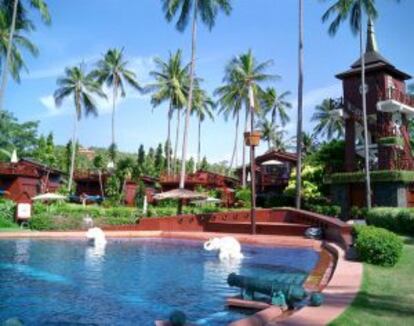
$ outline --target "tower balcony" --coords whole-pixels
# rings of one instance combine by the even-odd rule
[[[380,98],[377,104],[377,110],[383,112],[387,112],[391,113],[396,112],[404,113],[408,115],[414,116],[414,97],[411,96],[399,90],[390,88],[384,94],[380,94]]]

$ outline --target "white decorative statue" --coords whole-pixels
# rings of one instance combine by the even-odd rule
[[[96,227],[88,229],[86,236],[87,240],[88,238],[88,243],[97,247],[98,246],[105,246],[107,242],[105,235],[105,234],[102,229]]]
[[[204,249],[208,251],[219,250],[219,259],[222,260],[240,259],[243,258],[243,254],[241,252],[241,246],[237,239],[233,237],[227,236],[222,238],[216,238],[210,239],[204,243]]]

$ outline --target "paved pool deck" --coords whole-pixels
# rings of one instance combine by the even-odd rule
[[[236,321],[230,325],[235,326],[256,326],[289,325],[327,325],[345,311],[358,293],[362,281],[363,267],[362,263],[346,260],[344,250],[335,244],[292,236],[257,235],[237,234],[231,234],[242,243],[266,246],[276,246],[310,248],[320,251],[326,249],[335,256],[336,260],[333,273],[329,273],[325,279],[323,290],[325,301],[321,307],[305,307],[287,317],[281,314],[280,308],[270,307],[242,320]],[[226,234],[220,233],[196,232],[138,231],[105,231],[107,238],[173,238],[197,240],[206,240],[213,237],[222,237]],[[0,239],[16,239],[20,238],[45,239],[85,239],[85,231],[63,232],[50,232],[27,231],[23,232],[0,232]]]

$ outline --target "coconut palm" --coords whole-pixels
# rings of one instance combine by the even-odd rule
[[[36,46],[27,38],[22,34],[25,30],[24,26],[20,25],[15,28],[12,44],[10,48],[9,60],[8,67],[8,73],[10,73],[15,81],[20,82],[20,72],[22,69],[26,69],[20,50],[27,51],[33,55],[33,56],[37,56],[38,50]],[[0,10],[0,57],[5,58],[7,57],[7,53],[9,46],[10,32],[10,28],[9,19],[6,15],[6,12]],[[4,68],[3,70],[3,76],[5,75]],[[30,22],[24,22],[28,24]]]
[[[317,141],[316,143],[316,138],[315,134],[311,134],[304,132],[302,134],[302,151],[304,155],[307,155],[311,153],[316,151],[318,146]]]
[[[315,111],[310,120],[317,123],[314,128],[314,134],[323,136],[330,140],[333,138],[342,138],[344,135],[344,121],[342,117],[337,113],[335,104],[334,100],[330,99],[325,99],[321,104],[316,106]]]
[[[73,97],[75,109],[74,124],[72,139],[71,160],[69,179],[68,186],[68,190],[71,191],[73,179],[77,138],[77,130],[78,124],[83,114],[86,116],[92,115],[97,116],[98,113],[96,104],[94,100],[94,95],[95,95],[105,98],[105,94],[103,93],[99,84],[95,80],[92,74],[86,74],[83,65],[81,65],[74,67],[66,68],[64,76],[58,78],[57,82],[58,88],[54,93],[54,97],[56,106],[60,107],[64,99],[68,97]]]
[[[201,126],[203,121],[207,118],[214,120],[213,111],[215,109],[216,105],[212,98],[207,94],[205,90],[201,89],[198,84],[194,90],[194,97],[192,109],[194,113],[198,119],[198,139],[197,156],[196,167],[200,166],[201,160]]]
[[[134,72],[128,69],[128,61],[125,60],[123,49],[120,50],[116,49],[109,49],[104,56],[104,58],[98,61],[96,70],[92,73],[100,85],[105,85],[109,88],[112,88],[112,140],[111,145],[116,144],[115,135],[115,117],[116,103],[118,99],[119,91],[122,97],[126,97],[126,91],[125,86],[128,85],[140,92],[144,91],[137,80],[136,75]]]
[[[15,41],[16,31],[20,32],[22,30],[30,31],[34,29],[34,25],[27,19],[27,11],[22,2],[24,0],[1,0],[0,5],[0,10],[5,13],[6,18],[5,22],[9,28],[3,29],[8,31],[8,36],[5,59],[2,71],[2,75],[0,89],[0,110],[3,109],[4,96],[8,78],[9,71],[11,71],[14,78],[16,77],[16,62],[14,58],[16,57],[16,43],[21,43],[21,40]],[[42,21],[47,24],[50,24],[51,19],[46,2],[42,0],[27,0],[30,7],[39,11]],[[19,35],[19,39],[23,36]],[[20,60],[22,62],[21,57]]]
[[[219,113],[223,113],[226,122],[230,116],[235,120],[235,137],[232,155],[229,166],[228,173],[230,173],[232,169],[234,162],[237,167],[237,150],[239,129],[240,113],[243,108],[243,103],[245,99],[241,91],[242,91],[238,86],[233,80],[224,80],[225,84],[219,87],[215,90],[214,95],[218,96],[218,104],[220,108]]]
[[[192,22],[192,48],[191,53],[190,76],[189,89],[185,121],[183,140],[181,165],[180,188],[184,188],[185,183],[187,147],[190,116],[192,110],[195,73],[196,50],[197,25],[199,18],[210,30],[215,26],[215,21],[219,12],[223,11],[226,15],[230,14],[232,9],[231,4],[231,0],[210,0],[206,1],[200,0],[161,0],[163,5],[163,10],[168,21],[172,21],[175,16],[179,16],[176,24],[176,28],[183,33],[191,18]]]
[[[150,72],[150,74],[156,81],[145,88],[153,92],[151,99],[152,107],[156,107],[165,102],[169,102],[168,115],[167,137],[166,144],[168,154],[171,150],[171,121],[173,116],[174,110],[177,110],[179,116],[178,109],[185,107],[187,99],[189,78],[188,71],[189,66],[182,63],[182,51],[178,50],[174,54],[170,53],[168,61],[164,61],[158,57],[154,61],[156,68],[156,70]],[[170,155],[167,155],[167,170],[168,174],[171,174],[171,159]]]
[[[269,120],[264,116],[257,122],[256,127],[261,133],[261,138],[266,141],[268,145],[268,149],[271,149],[272,146],[276,137],[276,133],[278,132],[278,126],[271,120]]]
[[[250,130],[253,130],[254,126],[254,119],[255,113],[260,113],[260,104],[263,100],[264,92],[260,85],[262,84],[277,79],[278,75],[273,75],[266,72],[273,63],[273,61],[269,60],[259,64],[253,55],[251,49],[248,52],[240,55],[232,59],[226,67],[224,81],[229,84],[233,85],[234,89],[238,89],[239,95],[246,108],[246,120],[245,131],[247,131],[247,120],[250,115]],[[243,151],[242,163],[243,167],[243,184],[245,184],[246,177],[245,166],[245,156]],[[242,149],[246,149],[244,145]]]
[[[304,41],[304,9],[303,0],[298,0],[299,4],[298,9],[298,18],[299,23],[298,28],[298,69],[298,101],[297,122],[296,145],[297,158],[296,175],[296,199],[295,205],[297,209],[301,208],[302,167],[302,144],[303,120],[303,97],[304,61],[304,49],[303,45]]]
[[[267,73],[267,71],[273,62],[270,60],[260,63],[254,57],[250,49],[248,52],[240,55],[232,59],[226,68],[226,72],[225,81],[234,83],[234,88],[238,86],[246,104],[246,110],[250,115],[250,130],[253,131],[255,123],[255,113],[260,111],[260,104],[264,92],[262,88],[262,84],[276,79],[278,76]],[[255,222],[255,173],[251,173],[252,212],[251,214],[252,232],[254,235],[256,231]],[[255,171],[254,166],[255,162],[254,153],[254,147],[250,146],[250,159],[251,165],[250,170]]]
[[[364,14],[368,17],[369,22],[376,19],[378,15],[375,0],[335,0],[333,4],[328,8],[322,17],[322,21],[326,22],[334,16],[329,26],[328,31],[331,36],[335,36],[339,28],[342,23],[349,20],[351,30],[354,35],[359,35],[359,39],[361,67],[361,84],[365,90],[365,60],[363,45],[363,36],[362,23]],[[367,135],[368,131],[367,121],[366,96],[366,91],[364,91],[362,95],[363,126],[364,132],[364,145],[365,167],[366,189],[366,203],[368,208],[371,208],[371,194],[370,175],[369,156],[368,139]],[[398,2],[400,0],[393,0]]]
[[[273,124],[277,124],[277,117],[279,117],[281,126],[284,126],[291,120],[287,111],[292,108],[292,104],[285,99],[292,93],[287,91],[280,94],[281,95],[277,94],[276,88],[270,87],[265,90],[262,102],[261,104],[265,115],[266,114],[270,113]]]
[[[105,167],[105,164],[104,159],[102,155],[99,154],[95,156],[92,163],[94,168],[95,168],[98,173],[99,182],[101,195],[103,199],[105,196],[103,184],[102,175],[102,171]]]

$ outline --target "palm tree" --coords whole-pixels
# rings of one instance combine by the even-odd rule
[[[225,84],[219,87],[215,90],[214,95],[218,96],[218,104],[220,107],[219,113],[223,113],[226,122],[231,115],[235,120],[235,137],[232,155],[229,166],[228,172],[230,175],[234,162],[237,167],[237,150],[239,129],[240,113],[242,111],[243,105],[245,99],[241,91],[242,91],[238,86],[233,80],[226,80],[226,76],[224,80]],[[245,171],[244,162],[243,164],[243,171]],[[242,179],[245,180],[245,177]]]
[[[166,143],[168,154],[171,150],[171,121],[173,116],[174,110],[182,108],[186,105],[188,89],[188,65],[183,66],[182,59],[182,51],[178,50],[174,54],[170,53],[169,59],[166,62],[159,58],[154,59],[156,70],[150,72],[150,75],[155,78],[155,82],[145,87],[149,90],[154,92],[151,98],[152,107],[156,107],[167,101],[169,102],[168,115],[167,140]],[[171,173],[171,159],[170,155],[167,155],[167,172],[169,176]]]
[[[364,14],[368,17],[369,23],[373,20],[377,18],[378,14],[375,4],[375,0],[335,0],[335,3],[329,7],[322,17],[322,21],[325,22],[329,20],[331,16],[335,15],[329,26],[328,32],[332,36],[336,35],[340,25],[344,22],[349,19],[351,30],[355,36],[359,33],[359,37],[361,68],[361,85],[363,85],[362,100],[363,121],[364,137],[365,174],[366,182],[366,200],[367,208],[371,209],[371,195],[370,172],[369,162],[368,133],[366,101],[365,72],[365,57],[363,47],[363,36],[362,23]]]
[[[241,102],[245,104],[246,110],[246,118],[245,131],[247,131],[248,119],[250,116],[250,130],[254,130],[254,116],[255,112],[260,112],[260,103],[263,102],[264,91],[260,86],[261,83],[270,81],[279,78],[275,75],[267,74],[266,70],[273,64],[273,60],[269,60],[259,64],[254,57],[250,49],[248,52],[236,57],[232,59],[226,67],[224,81],[231,85],[238,93]],[[245,156],[243,150],[242,164],[244,168],[243,175],[243,184],[245,185],[246,176],[245,167]]]
[[[258,122],[256,125],[257,129],[258,128],[261,133],[261,138],[266,141],[268,145],[268,150],[269,148],[270,150],[273,145],[278,131],[278,127],[272,120],[268,120],[264,115]]]
[[[186,113],[183,139],[180,182],[180,189],[185,187],[186,161],[189,124],[190,120],[190,115],[192,111],[195,73],[196,50],[197,23],[199,18],[211,30],[213,27],[219,11],[223,11],[226,15],[230,14],[232,9],[231,4],[231,0],[210,0],[206,1],[198,0],[161,0],[163,5],[163,9],[166,19],[169,21],[173,20],[174,16],[179,15],[176,25],[176,28],[181,32],[183,32],[187,26],[191,17],[192,20],[192,46],[191,55],[190,76],[189,89]]]
[[[5,60],[3,67],[0,89],[0,110],[3,109],[4,96],[7,84],[9,70],[12,72],[14,79],[16,71],[14,66],[16,62],[14,59],[16,56],[16,52],[15,43],[22,45],[21,40],[19,41],[14,40],[16,31],[25,30],[30,30],[34,29],[34,25],[27,19],[26,10],[22,4],[21,0],[2,0],[0,4],[0,10],[3,11],[7,18],[5,21],[8,27],[10,28],[4,29],[8,31],[8,37]],[[42,21],[47,24],[51,24],[51,19],[46,2],[42,0],[28,0],[31,7],[39,11]],[[21,39],[22,35],[19,35],[19,39]],[[13,67],[9,67],[11,63]]]
[[[287,91],[282,93],[279,96],[274,88],[270,87],[265,90],[264,97],[261,104],[263,108],[264,114],[270,113],[273,124],[276,124],[278,115],[280,120],[280,125],[284,127],[290,120],[287,110],[292,109],[292,104],[285,99],[292,93]]]
[[[92,73],[100,85],[105,84],[107,87],[112,88],[113,93],[112,96],[112,140],[111,145],[116,145],[115,136],[115,113],[119,90],[121,91],[120,96],[125,97],[126,93],[125,86],[128,85],[141,92],[143,91],[136,78],[136,74],[132,71],[128,69],[128,61],[125,60],[123,50],[113,49],[109,49],[104,56],[97,64],[97,69]]]
[[[330,99],[325,99],[321,104],[316,106],[314,114],[312,116],[311,121],[317,122],[314,128],[314,134],[317,135],[326,136],[329,141],[334,137],[337,138],[342,138],[344,135],[344,121],[342,117],[336,112],[336,108],[334,100]]]
[[[216,105],[212,98],[207,94],[205,90],[201,89],[198,84],[194,90],[194,102],[192,107],[193,113],[197,116],[198,120],[198,141],[197,154],[196,169],[200,165],[201,161],[201,126],[203,121],[207,118],[214,120],[213,111]]]
[[[86,116],[91,114],[97,116],[98,112],[93,96],[97,95],[104,98],[106,97],[102,91],[100,85],[95,81],[92,73],[86,74],[82,65],[77,66],[79,67],[71,67],[65,69],[65,74],[57,80],[58,89],[54,93],[54,97],[56,106],[60,107],[64,99],[70,96],[73,97],[75,108],[74,128],[73,129],[72,142],[71,159],[70,172],[68,186],[68,190],[71,191],[73,179],[77,138],[77,129],[78,123],[82,117],[82,113]]]
[[[255,123],[255,112],[260,112],[260,102],[264,92],[260,84],[276,79],[277,75],[268,74],[267,71],[273,62],[269,60],[259,64],[253,55],[251,49],[248,52],[240,55],[232,59],[226,68],[226,75],[225,80],[234,83],[235,87],[239,87],[241,93],[246,104],[246,110],[250,115],[250,130],[253,131]],[[251,176],[251,185],[252,203],[251,214],[252,232],[254,235],[256,231],[255,220],[255,185],[255,167],[254,146],[250,146],[250,160],[251,164],[250,171],[252,171]]]
[[[97,170],[98,174],[100,189],[102,198],[106,197],[105,196],[102,178],[102,171],[105,167],[105,164],[104,159],[102,155],[99,154],[95,156],[93,160],[93,167]]]
[[[24,26],[20,25],[15,28],[12,44],[10,48],[8,71],[12,76],[15,81],[20,82],[20,71],[26,68],[23,58],[20,52],[20,48],[21,49],[30,53],[34,56],[38,56],[38,50],[36,46],[27,38],[20,32],[25,31]],[[10,32],[9,19],[6,12],[0,10],[0,56],[6,59],[9,46]],[[3,77],[5,74],[3,68]]]
[[[317,145],[315,134],[311,134],[303,132],[302,135],[302,150],[305,155],[307,155],[317,150],[318,143]]]
[[[303,112],[303,86],[304,72],[303,68],[304,64],[304,51],[303,47],[304,37],[304,29],[303,25],[304,19],[303,4],[303,0],[299,0],[299,6],[298,10],[299,16],[299,23],[298,30],[299,34],[298,45],[298,106],[297,120],[296,149],[297,154],[296,179],[296,208],[299,209],[301,208],[302,166],[302,144]]]

